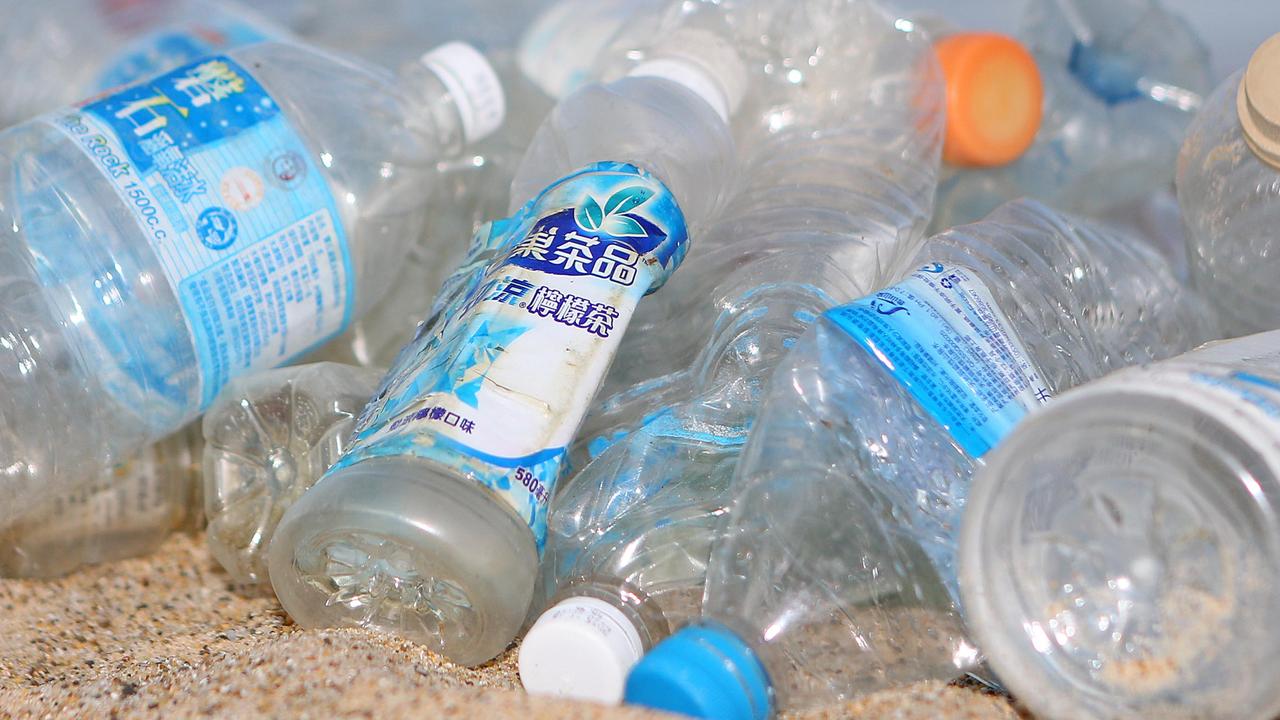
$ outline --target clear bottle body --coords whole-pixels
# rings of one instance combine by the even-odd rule
[[[6,127],[116,86],[176,67],[208,54],[267,39],[283,39],[288,33],[241,5],[223,0],[150,0],[138,3],[116,4],[82,0],[55,0],[42,3],[18,3],[7,9],[6,22],[0,36],[5,65],[25,68],[0,80],[0,92],[6,99],[0,118],[0,127]]]
[[[53,124],[35,121],[8,130],[0,139],[6,161],[13,169],[0,191],[0,211],[5,217],[2,333],[8,340],[0,371],[10,389],[0,407],[4,428],[1,443],[17,469],[0,486],[0,523],[13,509],[40,497],[70,491],[195,417],[201,410],[200,362],[188,322],[148,234],[93,160]],[[378,279],[389,275],[422,225],[422,191],[438,158],[458,147],[460,131],[447,103],[423,112],[424,98],[444,91],[431,77],[405,92],[389,76],[293,45],[264,43],[230,53],[266,89],[310,153],[336,203],[349,250],[353,316],[367,310],[386,288]],[[353,102],[333,105],[335,93]]]
[[[147,448],[128,461],[106,471],[101,477],[74,491],[43,500],[25,510],[0,531],[0,576],[48,578],[64,575],[84,565],[110,562],[150,553],[173,531],[198,529],[202,524],[200,456],[202,445],[199,433],[193,425]]]
[[[802,338],[776,374],[735,476],[729,517],[711,554],[704,607],[705,617],[732,628],[759,653],[782,708],[802,708],[890,684],[953,676],[977,663],[980,654],[966,638],[956,604],[956,539],[972,473],[978,462],[901,381],[841,327],[824,317]],[[1161,258],[1144,246],[1063,217],[1035,202],[1019,201],[1004,206],[985,221],[930,238],[917,258],[919,263],[964,267],[986,287],[1051,394],[1124,366],[1168,356],[1202,341],[1209,328],[1204,307],[1180,288]]]
[[[1019,36],[1033,52],[1042,75],[1045,92],[1042,124],[1033,145],[1014,163],[996,168],[949,168],[939,186],[938,209],[930,229],[937,231],[982,218],[1001,203],[1022,196],[1033,197],[1063,211],[1094,214],[1135,201],[1171,182],[1178,145],[1209,87],[1208,52],[1189,25],[1153,0],[1126,0],[1115,2],[1038,0],[1029,4]]]
[[[1051,718],[1190,717],[1252,718],[1274,716],[1280,701],[1268,671],[1280,649],[1269,619],[1276,613],[1280,539],[1274,510],[1280,487],[1277,462],[1280,336],[1273,332],[1214,344],[1172,360],[1120,372],[1071,392],[1017,429],[975,477],[960,547],[961,590],[972,629],[1001,678],[1039,715]]]
[[[238,379],[227,387],[203,418],[204,511],[208,522],[207,538],[213,555],[237,583],[253,584],[267,582],[266,554],[277,525],[285,510],[320,478],[348,447],[357,415],[374,392],[385,370],[327,363],[317,363],[276,369]]]
[[[1193,280],[1222,316],[1226,336],[1269,330],[1280,324],[1273,268],[1268,260],[1274,240],[1271,230],[1280,214],[1280,170],[1260,160],[1249,146],[1241,130],[1237,112],[1237,95],[1243,73],[1237,72],[1215,91],[1188,131],[1178,162],[1177,191],[1187,235],[1187,252]]]
[[[459,461],[476,468],[474,476],[406,449],[361,459],[333,470],[287,512],[271,548],[270,571],[273,586],[290,614],[303,625],[352,625],[376,628],[420,641],[458,662],[471,665],[490,660],[516,636],[532,597],[540,544],[527,519],[478,476],[491,468],[457,450]],[[583,166],[602,161],[630,162],[648,171],[671,192],[687,227],[705,220],[717,204],[735,157],[725,124],[706,101],[679,84],[664,79],[641,77],[585,88],[559,104],[536,135],[514,180],[512,196],[524,202]],[[574,374],[563,395],[543,404],[515,441],[530,442],[576,428],[612,357],[613,345],[599,345],[560,368],[540,370]],[[472,330],[475,303],[493,298],[479,290],[480,280],[506,266],[511,247],[476,245],[468,261],[484,271],[457,275],[418,337],[455,337],[467,343],[479,342]],[[451,348],[431,341],[409,345],[375,401],[416,376],[420,356],[430,366],[432,347]],[[434,443],[435,433],[423,429],[413,443]],[[433,399],[430,387],[411,397]],[[513,363],[514,357],[498,356],[493,362]],[[638,294],[619,303],[635,303]],[[646,284],[659,276],[646,274]],[[504,384],[494,392],[510,392]]]

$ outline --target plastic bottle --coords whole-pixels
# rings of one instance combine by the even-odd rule
[[[1038,718],[1265,718],[1280,712],[1280,693],[1270,668],[1278,647],[1272,624],[1280,605],[1280,529],[1275,508],[1280,492],[1280,331],[1210,345],[1172,360],[1119,372],[1067,394],[1012,433],[975,477],[960,542],[960,586],[970,625],[996,671]]]
[[[554,596],[521,645],[519,667],[526,690],[610,702],[620,701],[627,672],[645,650],[700,614],[702,585],[711,541],[728,498],[727,486],[769,376],[795,340],[820,313],[844,299],[858,297],[894,279],[891,268],[904,266],[919,246],[936,182],[943,121],[941,80],[929,42],[920,32],[895,30],[895,19],[869,3],[848,3],[815,48],[814,74],[844,72],[847,91],[837,98],[843,116],[778,136],[742,171],[746,187],[708,231],[664,292],[687,292],[664,326],[631,331],[622,344],[667,351],[690,346],[696,356],[660,359],[685,365],[658,384],[644,383],[595,404],[589,429],[579,435],[574,460],[591,458],[563,488],[551,508],[542,600]],[[783,28],[769,34],[783,45],[790,43]],[[874,82],[876,94],[863,90]]]
[[[1069,219],[1032,200],[1005,204],[981,223],[961,227],[927,240],[907,281],[826,313],[795,346],[776,374],[736,471],[728,517],[711,553],[701,622],[676,633],[644,657],[627,679],[626,700],[701,717],[765,718],[775,709],[799,710],[892,684],[954,676],[979,661],[978,650],[966,640],[956,607],[955,540],[974,465],[1015,423],[1057,393],[1116,368],[1174,354],[1205,338],[1209,318],[1198,298],[1178,286],[1161,257],[1140,243]]]
[[[480,55],[465,46],[451,45],[428,54],[399,78],[295,45],[265,43],[205,59],[83,105],[12,128],[0,136],[0,145],[10,163],[0,195],[9,240],[0,249],[0,335],[4,349],[0,370],[6,389],[0,408],[0,446],[11,467],[0,486],[0,524],[37,499],[73,490],[195,417],[233,375],[284,363],[336,333],[387,290],[383,281],[404,255],[406,240],[420,231],[434,164],[501,121],[501,91]]]
[[[267,581],[266,551],[281,516],[347,449],[359,412],[374,393],[385,371],[330,363],[317,363],[275,369],[233,380],[203,418],[204,450],[204,506],[208,524],[207,536],[211,552],[236,582],[259,583]]]
[[[1280,312],[1276,309],[1280,294],[1275,290],[1274,229],[1280,220],[1280,80],[1280,36],[1273,36],[1256,50],[1246,69],[1230,77],[1215,91],[1189,130],[1179,158],[1177,180],[1178,198],[1187,232],[1188,256],[1194,281],[1221,315],[1227,337],[1280,327]]]
[[[539,131],[516,176],[511,196],[530,199],[513,217],[481,229],[501,251],[480,282],[408,345],[358,422],[355,442],[339,463],[287,512],[270,547],[271,584],[287,611],[302,626],[361,625],[407,636],[462,664],[475,665],[494,657],[513,639],[529,607],[551,494],[565,454],[640,296],[660,285],[683,257],[687,231],[715,212],[735,158],[725,119],[741,89],[740,70],[731,47],[685,43],[683,52],[613,84],[587,87],[560,103]]]
[[[5,127],[111,88],[148,77],[208,55],[260,41],[287,38],[287,32],[247,8],[226,0],[49,0],[45,2],[19,2],[7,7],[4,26],[0,30],[3,66],[23,69],[0,77],[0,96],[5,98],[0,115],[0,127]]]
[[[1032,0],[1018,36],[1034,55],[1043,81],[1044,110],[1036,140],[1010,164],[1002,164],[995,155],[973,158],[947,157],[953,163],[939,187],[937,210],[932,227],[936,231],[981,218],[1002,202],[1025,195],[1039,199],[1065,211],[1094,214],[1136,201],[1171,182],[1178,143],[1209,85],[1208,52],[1188,25],[1154,0]],[[980,120],[983,125],[1008,117],[997,112]]]
[[[193,425],[143,450],[136,457],[105,472],[102,477],[81,488],[28,506],[0,532],[0,575],[7,577],[50,578],[64,575],[84,565],[110,562],[151,552],[173,531],[199,528],[202,517],[199,497],[201,438]]]

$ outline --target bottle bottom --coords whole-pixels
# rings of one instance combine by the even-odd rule
[[[478,485],[415,457],[375,458],[344,469],[318,483],[286,513],[271,544],[269,560],[270,577],[277,596],[291,616],[303,627],[364,627],[411,639],[462,665],[478,665],[498,655],[516,637],[530,602],[539,558],[531,531],[502,501]]]

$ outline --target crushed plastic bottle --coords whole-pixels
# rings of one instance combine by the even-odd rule
[[[1176,283],[1162,257],[1140,243],[1065,217],[1032,200],[1005,204],[985,220],[928,239],[908,280],[823,314],[780,366],[736,470],[727,520],[711,552],[701,621],[660,643],[636,666],[627,680],[626,701],[703,717],[765,718],[775,709],[801,709],[893,684],[954,677],[980,660],[956,611],[955,542],[970,478],[980,458],[1021,419],[1057,393],[1116,368],[1173,355],[1206,338],[1210,324],[1205,306]]]
[[[1217,343],[1165,362],[1119,372],[1067,394],[1013,432],[975,477],[960,542],[960,587],[971,628],[1001,678],[1039,718],[1268,718],[1280,711],[1280,693],[1269,667],[1277,644],[1270,629],[1280,602],[1280,532],[1275,519],[1280,488],[1280,331]]]
[[[0,207],[10,239],[0,247],[0,336],[4,350],[0,372],[7,391],[0,405],[0,448],[10,467],[0,485],[0,524],[41,498],[79,490],[102,472],[196,417],[232,376],[285,363],[341,330],[387,290],[381,281],[401,262],[408,239],[420,232],[435,164],[501,121],[501,92],[482,57],[465,45],[444,46],[397,77],[295,44],[262,43],[200,61],[72,108],[9,129],[0,138],[9,169],[0,188]]]
[[[359,412],[373,395],[385,371],[330,363],[317,363],[276,369],[236,379],[225,389],[203,419],[204,449],[204,506],[208,524],[207,537],[212,554],[236,582],[248,584],[267,582],[266,552],[281,516],[347,449]]]
[[[5,67],[23,69],[0,76],[0,127],[6,127],[106,90],[166,71],[204,56],[261,41],[288,38],[288,32],[240,4],[224,0],[47,0],[40,2],[17,2],[6,5],[4,22],[0,29],[0,56]]]
[[[1275,229],[1280,221],[1280,99],[1280,34],[1264,42],[1255,52],[1246,69],[1231,76],[1214,93],[1188,131],[1179,159],[1177,182],[1178,198],[1187,232],[1187,253],[1195,283],[1220,313],[1227,336],[1280,328],[1280,291],[1276,290]]]
[[[933,230],[940,230],[981,218],[1004,201],[1028,195],[1065,211],[1094,214],[1136,201],[1172,181],[1176,154],[1183,135],[1209,86],[1208,52],[1189,25],[1153,0],[1031,0],[1018,36],[1035,57],[1044,86],[1044,111],[1034,143],[1011,164],[962,162],[952,165],[940,185]],[[1005,116],[998,114],[986,119],[986,124]]]
[[[895,18],[869,3],[845,3],[809,63],[789,57],[818,75],[844,70],[847,90],[837,98],[844,112],[776,137],[742,173],[745,187],[698,243],[663,293],[682,292],[681,303],[660,326],[631,331],[622,344],[647,354],[673,353],[653,360],[684,367],[655,383],[643,383],[598,402],[573,454],[586,464],[565,486],[552,505],[542,587],[555,598],[524,639],[518,663],[526,690],[610,702],[620,701],[627,672],[645,650],[699,615],[708,551],[727,500],[726,489],[770,374],[798,336],[823,310],[887,284],[919,247],[936,183],[943,121],[941,78],[928,41],[920,32],[895,28]],[[804,25],[782,23],[769,35],[786,47],[796,41],[784,32]],[[788,6],[802,18],[822,3],[795,2]],[[644,361],[626,356],[629,369]],[[856,58],[843,53],[842,48],[857,48]]]
[[[143,450],[136,457],[113,468],[82,488],[28,506],[0,531],[0,577],[50,578],[64,575],[84,565],[110,562],[151,552],[173,531],[197,529],[203,523],[199,498],[201,440],[198,430],[193,425]]]
[[[587,409],[640,297],[661,285],[684,257],[687,233],[716,212],[736,158],[725,121],[742,85],[733,48],[684,42],[679,53],[613,84],[588,86],[560,103],[536,135],[515,178],[512,197],[529,199],[512,217],[480,228],[477,244],[497,249],[497,259],[474,285],[408,345],[357,423],[355,443],[332,470],[288,510],[270,547],[271,582],[286,611],[302,626],[358,625],[407,636],[462,664],[475,665],[495,657],[515,636],[530,604],[550,499],[568,444]]]

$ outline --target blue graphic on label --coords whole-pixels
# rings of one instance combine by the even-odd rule
[[[207,406],[230,378],[246,371],[281,365],[341,331],[350,319],[354,299],[349,251],[333,198],[321,174],[310,164],[308,151],[271,98],[249,73],[227,57],[210,57],[78,108],[53,114],[47,121],[67,135],[97,164],[148,239],[180,303],[199,362],[202,406]],[[156,387],[156,380],[143,368],[133,369],[129,380],[141,387]],[[104,343],[116,330],[104,327],[96,331]]]
[[[375,457],[409,454],[430,460],[492,489],[528,523],[541,550],[545,541],[548,502],[566,461],[566,450],[603,378],[636,304],[642,296],[660,287],[682,261],[688,243],[683,215],[669,191],[655,178],[630,164],[597,163],[557,181],[512,217],[479,228],[469,258],[493,256],[482,275],[467,263],[447,284],[450,298],[405,350],[358,421],[353,446],[330,472]]]
[[[1005,436],[1026,413],[1051,399],[1051,392],[989,292],[975,273],[961,266],[934,264],[917,269],[906,281],[868,297],[829,311],[825,314],[882,364],[940,424],[946,427],[959,446],[972,457],[980,457]]]
[[[214,18],[191,24],[165,28],[148,34],[129,44],[99,77],[96,86],[98,91],[109,90],[232,48],[272,39],[267,35],[246,23],[230,18]]]

